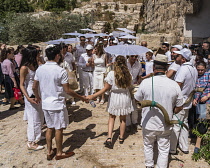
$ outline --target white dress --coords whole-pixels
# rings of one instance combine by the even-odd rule
[[[105,54],[103,55],[100,57],[99,57],[95,55],[94,56],[94,62],[95,68],[93,74],[93,87],[94,91],[96,89],[102,89],[104,86],[104,73],[106,72],[105,61]]]
[[[25,109],[24,114],[26,115],[28,122],[28,126],[27,131],[28,141],[32,141],[32,142],[40,140],[41,134],[41,129],[44,119],[44,115],[41,107],[41,103],[37,105],[35,104],[30,103],[26,98],[24,98],[25,104]],[[35,72],[30,70],[26,77],[24,84],[27,92],[30,98],[33,94],[33,92],[32,88],[34,80]]]
[[[105,79],[105,80],[108,84],[112,85],[110,92],[109,97],[107,108],[107,110],[110,114],[118,116],[123,115],[127,115],[131,113],[134,109],[131,98],[129,89],[118,88],[115,83],[115,80],[114,71],[110,71]]]

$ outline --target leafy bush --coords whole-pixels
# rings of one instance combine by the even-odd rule
[[[44,3],[44,10],[56,12],[59,11],[70,10],[69,1],[65,0],[46,0]]]
[[[0,0],[0,18],[4,18],[7,14],[8,13],[17,13],[30,12],[34,11],[33,7],[29,4],[27,0]]]
[[[124,7],[124,11],[127,11],[128,8],[126,4]]]
[[[51,15],[38,18],[33,16],[32,14],[14,14],[6,17],[4,21],[4,23],[0,24],[2,28],[2,30],[0,33],[0,41],[5,42],[12,44],[25,44],[39,42],[47,41],[57,39],[61,37],[63,33],[71,32],[83,28],[87,27],[89,22],[89,18],[85,17],[82,17],[78,15],[65,15],[52,13]]]
[[[109,8],[107,4],[104,6],[103,7],[104,11],[105,10]]]
[[[192,158],[193,160],[197,161],[201,159],[205,159],[205,160],[209,165],[210,163],[210,132],[208,132],[205,134],[200,134],[196,128],[195,129],[194,127],[193,132],[197,137],[201,137],[202,139],[202,145],[199,151],[199,153],[193,153]]]

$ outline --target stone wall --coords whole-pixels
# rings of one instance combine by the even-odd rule
[[[173,41],[168,40],[170,44],[195,43],[202,42],[202,39],[210,37],[210,20],[206,18],[210,17],[210,10],[208,9],[210,5],[210,0],[144,0],[144,12],[143,19],[144,17],[145,30],[147,33],[151,33],[151,37],[155,37],[155,34],[161,33],[163,37],[168,34],[174,35]],[[157,39],[159,39],[159,35],[157,35]],[[147,37],[148,35],[144,35]]]
[[[135,25],[138,24],[140,24],[140,14],[139,16],[140,10],[143,4],[141,3],[134,3],[136,4],[129,3],[131,4],[124,3],[121,1],[115,1],[117,2],[111,1],[104,1],[98,0],[100,1],[89,1],[91,2],[79,8],[75,8],[72,13],[83,14],[81,15],[92,13],[93,18],[97,13],[99,11],[102,13],[104,13],[108,11],[114,13],[114,19],[112,20],[110,19],[106,20],[107,22],[111,22],[116,21],[120,23],[127,22],[128,22],[128,28],[133,30]],[[101,23],[101,21],[95,20],[95,24],[91,26],[98,32],[101,32],[105,23],[105,21],[104,19]],[[142,0],[136,0],[133,2],[138,2]]]

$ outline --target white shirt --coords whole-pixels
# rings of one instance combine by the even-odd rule
[[[166,77],[166,75],[159,75],[153,77],[154,98],[154,102],[155,101],[164,107],[168,113],[170,121],[172,119],[174,106],[175,107],[179,107],[183,105],[183,96],[180,88],[178,84],[174,81]],[[142,127],[148,130],[152,130],[163,131],[167,129],[170,129],[172,127],[166,126],[163,114],[162,113],[158,108],[154,107],[146,107],[142,109]],[[137,101],[148,100],[152,100],[152,77],[151,77],[144,80],[143,80],[134,96]]]
[[[154,64],[153,60],[149,60],[151,61],[146,61],[145,64],[146,75],[151,74],[149,73],[153,73],[153,64]]]
[[[84,47],[80,45],[76,45],[76,49],[75,54],[76,62],[79,62],[79,57],[80,59],[81,54],[86,53],[86,46],[87,46],[85,43]]]
[[[177,72],[180,67],[180,65],[175,63],[174,61],[170,66],[169,65],[168,71],[171,70],[176,71]],[[173,79],[174,79],[175,74],[170,78]]]
[[[184,97],[184,101],[186,100],[191,92],[195,87],[196,82],[198,77],[198,73],[195,67],[189,62],[185,62],[187,63],[182,64],[178,71],[177,72],[174,78],[175,81],[178,82],[183,83],[182,88],[182,90],[181,88]],[[189,104],[184,105],[184,109],[190,109],[192,105],[192,102],[188,103]]]
[[[171,53],[172,52],[168,51],[164,54],[168,57],[168,62],[171,61]]]
[[[90,57],[91,59],[93,55],[89,56],[88,57],[87,53],[83,53],[85,54],[82,54],[79,60],[79,66],[81,66],[84,72],[85,71],[93,71],[94,69],[94,68],[90,66],[86,66],[87,62],[88,64],[88,60]]]
[[[132,76],[132,80],[133,78],[132,82],[133,84],[137,82],[137,77],[142,75],[142,66],[137,60],[133,65],[132,67],[130,63],[128,59],[127,64],[128,68]]]
[[[64,57],[64,63],[69,65],[63,65],[66,67],[71,71],[73,70],[72,62],[73,64],[75,61],[75,60],[72,54],[68,52],[67,52]]]
[[[64,84],[68,83],[68,76],[66,70],[62,68],[55,62],[50,62],[48,61],[43,65],[39,67],[36,71],[35,77],[34,80],[39,81],[39,84],[42,102],[42,108],[45,110],[61,110],[63,109],[65,105],[65,101],[64,92],[62,84]]]
[[[194,67],[196,63],[196,61],[195,63],[196,57],[194,54],[193,56],[191,56],[190,62],[191,62]],[[208,64],[208,60],[205,58],[203,58],[203,61],[207,64]]]

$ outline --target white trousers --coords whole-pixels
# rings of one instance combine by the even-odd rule
[[[170,146],[170,138],[171,130],[161,131],[159,131],[147,130],[143,128],[143,132],[144,148],[145,161],[145,165],[150,167],[154,167],[154,158],[153,160],[154,153],[153,149],[155,140],[157,140],[158,148],[158,156],[156,168],[167,168],[168,164],[168,158]]]
[[[27,132],[28,141],[33,142],[39,141],[41,137],[41,130],[44,120],[44,115],[41,106],[41,104],[38,105],[30,103],[25,97],[25,111],[27,118],[28,123]]]
[[[93,72],[87,72],[83,71],[83,77],[84,91],[85,96],[89,95],[89,91],[91,96],[93,93]]]
[[[130,126],[132,122],[132,124],[137,124],[138,116],[138,111],[136,110],[134,111],[130,114],[129,113],[126,117],[126,126]]]
[[[80,90],[83,90],[83,71],[81,66],[78,66],[77,68],[79,76],[79,80]]]
[[[130,114],[126,116],[126,126],[130,126],[132,122],[132,124],[137,124],[138,120],[138,112],[135,100],[133,98],[132,102],[134,109],[134,111]]]
[[[182,151],[189,151],[188,136],[188,130],[186,128],[182,127],[178,124],[174,124],[171,136],[171,141],[170,152],[172,153],[176,153],[177,144],[179,143],[179,146]],[[176,116],[188,126],[188,119],[189,109],[184,109],[182,110],[177,114],[173,116],[173,120],[177,120]]]

